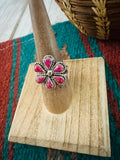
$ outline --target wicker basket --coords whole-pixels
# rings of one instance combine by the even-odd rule
[[[106,40],[109,39],[120,39],[120,0],[55,0],[61,8],[72,23],[83,33],[87,35],[89,35],[95,38]]]

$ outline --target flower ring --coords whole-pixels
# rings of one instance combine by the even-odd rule
[[[66,65],[62,62],[56,62],[53,56],[49,55],[47,55],[43,58],[43,62],[42,63],[40,62],[36,62],[34,66],[34,69],[36,73],[37,71],[37,76],[35,77],[35,81],[38,83],[45,83],[46,87],[49,88],[55,88],[57,84],[60,88],[63,85],[66,79],[67,72]]]

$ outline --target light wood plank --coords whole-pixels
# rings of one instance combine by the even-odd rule
[[[6,1],[2,0],[0,2],[0,42],[3,41],[5,41],[11,38],[11,36],[16,29],[17,26],[23,13],[25,8],[26,8],[27,0],[16,0],[18,1],[14,0],[10,0]]]
[[[4,4],[4,0],[1,0],[0,7],[0,42],[1,42],[5,41],[9,39],[16,38],[24,36],[33,32],[32,28],[30,15],[29,11],[29,7],[27,3],[27,0],[21,0],[17,1],[13,0],[6,1]],[[54,0],[44,0],[45,5],[48,13],[49,19],[50,17],[51,24],[56,24],[54,23],[62,22],[68,20],[67,18],[61,10]]]
[[[87,62],[85,58],[82,62],[81,71],[81,82],[79,90],[81,91],[80,94],[81,94],[80,97],[80,106],[79,110],[80,108],[79,122],[80,126],[79,127],[79,140],[78,142],[80,147],[78,147],[78,152],[80,152],[82,150],[83,153],[86,153],[86,150],[88,154],[89,152],[89,145],[90,147],[89,141],[91,140],[89,140],[91,135],[90,134],[90,104],[91,106],[90,101],[91,97],[90,90],[91,92],[91,87],[90,82],[91,84],[91,78],[90,74],[93,74],[90,71],[91,67],[91,63],[92,63],[91,59],[88,59]]]
[[[56,3],[55,1],[51,0],[50,1],[44,0],[45,6],[46,7],[49,18],[52,25],[56,23],[61,22],[68,20],[67,18]],[[33,32],[31,21],[30,13],[29,10],[29,6],[27,5],[26,9],[22,17],[20,22],[19,23],[14,35],[13,34],[13,38],[21,37],[31,33]]]
[[[91,148],[90,149],[90,153],[92,154],[96,154],[94,153],[98,154],[98,150],[97,148],[99,144],[98,139],[98,98],[99,100],[98,93],[98,88],[96,86],[100,85],[98,83],[98,69],[97,65],[98,67],[98,62],[96,61],[93,63],[91,63],[91,70],[92,68],[91,72],[95,73],[93,74],[91,74],[91,92],[90,90],[92,97],[90,100],[90,105],[91,103],[90,110],[90,134],[93,136],[90,136],[90,140],[89,142],[91,146],[91,143],[93,147]]]
[[[47,11],[48,11],[48,15],[51,23],[52,25],[60,22],[68,21],[68,19],[65,15],[64,12],[62,12],[60,8],[55,1],[56,0],[51,0],[50,6],[49,7]],[[48,2],[48,0],[44,0],[44,2],[47,2],[45,4],[49,3]]]
[[[61,10],[54,0],[49,0],[51,1],[45,0],[44,0],[45,6],[46,7],[49,18],[52,25],[59,22],[63,22],[68,20],[67,18]],[[29,9],[29,6],[27,5],[26,9],[21,19],[21,21],[20,21],[15,33],[13,37],[14,38],[20,37],[24,36],[33,32],[31,21]]]
[[[31,20],[29,8],[29,6],[28,4],[23,15],[21,19],[15,32],[13,36],[13,38],[21,37],[29,34],[33,32]],[[48,1],[48,2],[45,0],[44,0],[47,11],[49,11],[50,7],[51,1]]]
[[[86,58],[88,59],[72,60],[68,60],[64,61],[68,67],[68,75],[69,81],[71,85],[72,91],[72,101],[68,110],[62,114],[53,114],[48,111],[45,106],[43,101],[41,85],[37,84],[34,79],[36,74],[33,69],[34,64],[30,64],[22,92],[20,98],[13,121],[11,129],[9,135],[9,141],[34,145],[64,150],[70,151],[90,154],[109,157],[111,155],[110,144],[109,126],[108,115],[108,109],[106,88],[105,75],[104,60],[101,58]]]
[[[110,137],[110,133],[108,132],[107,127],[104,126],[107,126],[109,124],[108,117],[108,110],[105,109],[108,109],[108,102],[106,97],[107,93],[106,86],[106,80],[104,72],[105,73],[104,61],[101,58],[98,62],[98,64],[99,68],[98,66],[99,72],[98,71],[99,83],[98,81],[99,85],[102,81],[102,85],[99,88],[99,109],[99,113],[101,113],[100,118],[101,116],[101,119],[99,119],[99,127],[100,135],[106,138],[102,139],[101,138],[99,135],[99,146],[102,146],[100,151],[99,154],[104,154],[105,151],[106,153],[106,150],[110,150],[110,143],[108,143],[109,139],[108,141],[108,137]],[[106,106],[101,108],[100,106]],[[102,118],[103,116],[104,118],[103,120]],[[104,130],[101,129],[104,128]],[[108,136],[105,136],[106,135]]]
[[[13,36],[13,38],[16,38],[24,36],[29,34],[33,32],[31,20],[29,9],[29,8],[28,4],[23,15],[21,19],[15,32]]]

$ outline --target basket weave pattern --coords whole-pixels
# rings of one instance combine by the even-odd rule
[[[73,24],[83,33],[86,35],[89,35],[95,38],[106,40],[111,39],[120,39],[120,0],[56,0],[56,1],[62,10]]]

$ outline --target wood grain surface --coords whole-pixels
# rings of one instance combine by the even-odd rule
[[[19,101],[13,121],[11,129],[9,135],[9,141],[45,147],[76,152],[84,153],[109,157],[111,155],[110,142],[109,128],[108,113],[108,108],[106,88],[105,73],[104,60],[101,58],[86,58],[88,59],[70,60],[64,60],[65,64],[68,65],[69,74],[68,76],[69,80],[72,90],[72,99],[71,104],[68,110],[63,113],[58,115],[50,113],[47,109],[43,101],[42,90],[41,85],[37,84],[34,79],[36,74],[34,71],[34,64],[30,64],[28,71]]]
[[[33,32],[32,27],[29,10],[28,4],[28,0],[9,0],[5,2],[4,0],[0,0],[0,42],[2,42],[10,39],[24,36]],[[67,18],[61,10],[54,0],[44,0],[45,5],[48,13],[49,19],[50,17],[51,24],[56,24],[54,23],[62,22],[68,20]]]

